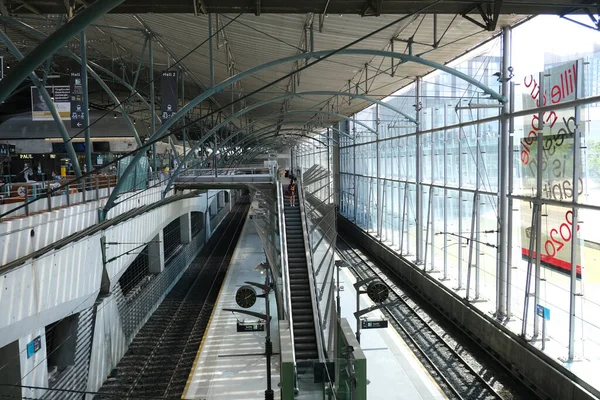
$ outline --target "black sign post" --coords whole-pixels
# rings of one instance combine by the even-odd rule
[[[70,104],[71,124],[71,128],[77,128],[82,129],[85,125],[85,111],[83,105],[83,97],[81,76],[81,72],[71,72],[70,81]]]
[[[177,71],[167,71],[162,73],[161,82],[161,94],[162,98],[161,107],[161,119],[163,123],[172,117],[178,110],[178,94],[177,75]]]

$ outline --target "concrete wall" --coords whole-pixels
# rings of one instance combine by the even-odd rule
[[[587,390],[577,383],[578,379],[561,365],[533,347],[503,326],[445,288],[434,279],[427,275],[384,245],[380,243],[343,217],[338,215],[338,231],[352,238],[368,252],[391,268],[406,284],[410,286],[455,324],[494,356],[510,366],[511,370],[529,384],[538,388],[539,393],[546,393],[548,398],[566,400],[596,399]]]

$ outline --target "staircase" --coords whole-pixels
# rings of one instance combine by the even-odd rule
[[[284,209],[285,217],[289,272],[290,276],[290,292],[291,298],[295,355],[298,362],[305,360],[318,360],[317,340],[315,330],[313,315],[312,300],[310,288],[306,255],[303,236],[300,209],[298,205],[298,194],[295,190],[295,207],[289,206],[289,196],[286,196]],[[284,186],[284,193],[288,188]]]

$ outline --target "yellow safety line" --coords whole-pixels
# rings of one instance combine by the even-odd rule
[[[236,254],[238,250],[238,246],[236,243],[236,247],[231,257],[226,276],[220,289],[218,294],[217,301],[211,313],[207,327],[205,331],[202,339],[190,373],[183,392],[182,399],[186,399],[188,390],[193,378],[206,338],[210,329],[215,312],[218,308],[217,306],[219,303],[222,292],[231,271],[230,267],[232,262],[235,258]],[[238,242],[244,234],[246,228],[246,224],[248,220],[248,216],[247,216],[239,238],[238,237]]]

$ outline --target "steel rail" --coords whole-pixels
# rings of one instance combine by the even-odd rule
[[[161,336],[152,350],[142,368],[139,372],[136,378],[127,392],[126,398],[132,394],[140,382],[146,369],[150,366],[154,356],[166,337],[174,322],[188,301],[189,296],[201,276],[204,278],[203,272],[212,258],[214,253],[225,236],[221,236],[217,242],[213,247],[202,268],[188,289],[185,296],[179,305],[176,311],[161,335]],[[209,294],[212,289],[224,264],[224,259],[219,262],[219,268],[215,275],[210,287]],[[246,218],[242,218],[235,230],[236,234],[244,224]],[[176,371],[175,368],[164,393],[166,393],[169,389]],[[230,238],[230,240],[227,250],[227,253],[236,235],[235,234]],[[229,228],[234,221],[232,218],[226,228]],[[208,293],[203,306],[209,301]],[[237,207],[240,209],[245,205],[238,205]],[[178,365],[181,360],[181,356],[177,364]],[[200,313],[197,317],[200,318]]]
[[[344,238],[338,236],[347,246],[351,251],[371,273],[364,270],[361,275],[356,266],[348,268],[358,277],[363,278],[367,275],[376,276],[386,283],[390,290],[390,292],[421,322],[452,355],[458,362],[462,363],[465,368],[489,391],[491,395],[498,399],[504,398],[468,363],[414,308],[405,300],[406,296],[399,294],[394,288],[395,285],[389,284],[390,280],[387,276],[377,271],[371,266],[369,261],[364,259]],[[397,316],[386,307],[381,310],[387,315],[393,319],[395,323],[409,339],[415,347],[424,357],[436,372],[442,381],[447,385],[451,392],[461,399],[467,398],[470,396],[464,396],[464,391],[455,386],[428,355],[425,349],[420,346],[408,331],[402,324]],[[354,264],[338,249],[338,253],[351,265]]]

